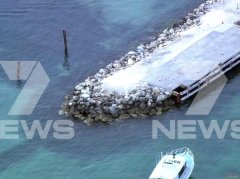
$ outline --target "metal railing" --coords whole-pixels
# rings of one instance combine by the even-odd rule
[[[187,89],[182,92],[180,92],[181,101],[183,101],[187,99],[196,93],[201,89],[207,86],[214,81],[233,68],[237,66],[240,62],[240,52],[233,56],[228,60],[221,64],[219,64],[219,66],[210,71],[208,74],[204,75],[201,79],[196,81],[187,87]]]
[[[192,157],[193,155],[192,151],[188,148],[186,147],[182,147],[184,148],[180,148],[167,153],[165,154],[167,155],[171,155],[186,154],[190,154]]]

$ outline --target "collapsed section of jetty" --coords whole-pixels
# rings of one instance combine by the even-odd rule
[[[212,81],[217,77],[239,64],[240,50],[240,28],[237,26],[239,21],[238,16],[239,11],[237,2],[234,0],[225,1],[221,0],[212,1],[208,0],[171,27],[165,30],[157,37],[155,41],[137,47],[136,51],[130,51],[120,59],[115,61],[99,71],[95,76],[88,77],[84,82],[77,85],[72,93],[66,96],[62,108],[66,115],[81,119],[86,123],[90,123],[99,121],[106,122],[111,122],[116,119],[126,119],[132,117],[161,114],[165,110],[200,90],[206,81]]]

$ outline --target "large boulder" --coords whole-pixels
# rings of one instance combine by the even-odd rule
[[[113,104],[109,109],[110,109],[111,116],[114,118],[118,118],[119,116],[119,112],[116,105]]]

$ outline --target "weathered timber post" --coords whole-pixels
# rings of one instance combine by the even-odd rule
[[[63,29],[63,34],[64,42],[65,54],[68,54],[68,49],[67,38],[67,34],[65,29]]]

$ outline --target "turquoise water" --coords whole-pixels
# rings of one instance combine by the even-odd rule
[[[58,115],[58,111],[65,95],[72,90],[73,86],[87,77],[94,74],[100,69],[121,56],[141,43],[153,39],[155,35],[192,10],[205,0],[174,0],[170,1],[160,0],[122,0],[116,1],[110,0],[96,1],[92,0],[48,1],[32,0],[26,1],[20,0],[16,1],[1,1],[0,12],[0,60],[39,60],[47,72],[51,80],[49,85],[31,116],[7,116],[8,112],[22,88],[25,82],[9,81],[2,68],[0,68],[0,120],[24,119],[30,123],[34,120],[40,120],[44,123],[48,120],[66,119]],[[207,123],[211,120],[218,120],[221,124],[226,120],[238,120],[240,115],[239,108],[240,102],[239,89],[240,76],[236,76],[226,86],[210,115],[206,116],[184,116],[189,104],[180,107],[158,116],[145,119],[140,118],[116,122],[110,125],[97,124],[92,126],[87,126],[79,122],[75,122],[75,137],[70,140],[55,140],[51,134],[46,140],[42,140],[37,136],[32,140],[27,140],[21,131],[19,140],[0,140],[0,178],[6,179],[25,178],[49,178],[54,179],[62,178],[117,179],[124,178],[131,179],[148,177],[155,165],[155,157],[161,151],[166,151],[183,146],[189,146],[194,152],[196,165],[192,177],[194,179],[209,178],[213,179],[230,178],[234,176],[240,179],[239,160],[239,141],[231,138],[229,130],[225,140],[218,140],[215,135],[209,140],[204,140],[201,131],[197,129],[197,140],[170,140],[160,132],[158,140],[152,140],[152,120],[160,120],[163,124],[168,125],[170,120],[179,120],[190,119],[203,120]],[[67,29],[69,45],[69,57],[65,58],[63,50],[62,28]]]

